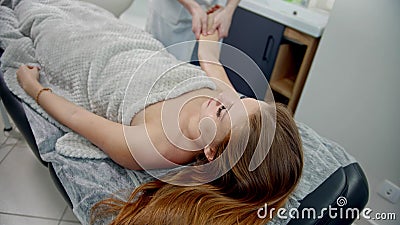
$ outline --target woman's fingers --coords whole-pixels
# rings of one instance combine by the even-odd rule
[[[17,71],[16,70],[17,78],[20,82],[23,79],[28,79],[31,77],[35,77],[33,78],[38,79],[39,77],[39,68],[35,66],[27,65],[21,65]]]
[[[33,70],[37,71],[41,69],[40,68],[36,66],[28,65],[21,65],[19,68],[19,70]]]

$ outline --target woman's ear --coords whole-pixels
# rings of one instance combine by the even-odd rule
[[[212,161],[214,159],[215,153],[216,152],[215,149],[209,146],[206,146],[204,149],[204,153],[206,157],[209,160],[207,161]]]

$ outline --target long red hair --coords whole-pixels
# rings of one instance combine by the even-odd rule
[[[194,183],[206,180],[211,172],[218,174],[222,167],[233,166],[230,170],[214,181],[203,184],[191,186],[178,186],[159,180],[155,180],[144,184],[134,190],[127,201],[122,201],[114,198],[106,199],[96,204],[92,209],[92,224],[102,218],[112,218],[111,224],[152,224],[156,225],[177,224],[197,224],[201,225],[218,224],[265,224],[273,215],[268,215],[264,218],[259,218],[256,212],[267,203],[269,208],[277,209],[283,206],[288,197],[292,193],[300,179],[303,166],[303,156],[301,139],[291,114],[284,106],[276,104],[276,128],[273,142],[265,158],[255,170],[249,170],[249,165],[257,146],[263,139],[267,139],[266,128],[261,121],[269,116],[268,110],[261,110],[257,113],[249,116],[249,123],[251,134],[247,142],[243,145],[240,134],[232,138],[232,134],[226,137],[216,150],[216,157],[222,156],[222,152],[227,151],[226,160],[221,160],[220,165],[213,166],[209,171],[204,171],[191,167],[170,175],[167,180],[174,181],[186,181],[190,178]],[[244,153],[235,161],[239,146],[245,146]],[[199,164],[206,162],[204,157],[198,160]],[[234,165],[226,165],[233,161],[238,162]]]

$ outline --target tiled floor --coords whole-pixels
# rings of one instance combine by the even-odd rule
[[[65,225],[80,224],[54,185],[49,175],[47,168],[40,164],[31,151],[23,139],[3,132],[4,125],[0,118],[0,225]],[[144,28],[146,12],[146,0],[135,0],[131,7],[121,16],[121,19],[134,24],[140,27]]]
[[[0,187],[0,225],[34,224],[43,225],[55,225],[80,224],[72,212],[56,189],[49,175],[48,171],[35,157],[23,139],[16,137],[15,127],[11,134],[3,132],[3,122],[1,119],[0,126]]]

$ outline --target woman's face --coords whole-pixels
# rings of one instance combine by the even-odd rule
[[[234,129],[244,123],[248,120],[249,116],[255,113],[259,110],[259,101],[251,98],[247,98],[241,99],[235,94],[230,94],[227,92],[222,92],[215,98],[211,98],[207,101],[202,104],[200,115],[200,126],[202,133],[207,140],[212,140],[212,144],[217,144],[221,142],[232,129]]]

